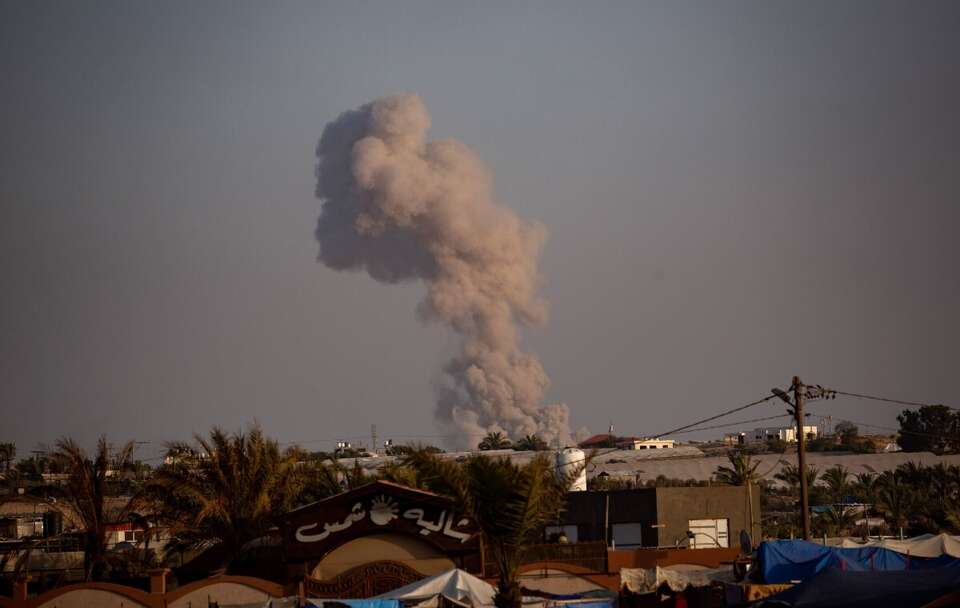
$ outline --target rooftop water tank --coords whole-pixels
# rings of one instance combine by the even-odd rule
[[[568,476],[576,475],[573,479],[570,486],[569,491],[587,491],[587,482],[586,467],[584,466],[586,454],[583,450],[576,448],[566,448],[556,453],[557,473],[562,476]]]

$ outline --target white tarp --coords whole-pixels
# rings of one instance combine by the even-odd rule
[[[441,595],[456,602],[473,606],[488,606],[493,605],[493,599],[496,591],[494,587],[482,580],[460,569],[453,569],[421,580],[378,596],[373,599],[399,599],[407,601],[427,601]]]
[[[885,539],[863,543],[850,539],[845,539],[840,543],[841,548],[879,547],[915,557],[928,558],[935,558],[945,554],[956,558],[960,557],[960,536],[953,536],[945,534],[933,535],[931,533],[903,540]]]
[[[731,566],[716,569],[698,568],[686,568],[682,569],[667,567],[662,568],[658,566],[650,569],[636,568],[624,568],[620,570],[621,584],[626,586],[629,591],[640,594],[656,592],[665,582],[672,591],[679,592],[685,590],[688,586],[699,587],[709,586],[712,581],[731,582],[735,580]]]

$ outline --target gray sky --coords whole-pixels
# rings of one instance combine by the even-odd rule
[[[455,137],[473,148],[494,171],[496,198],[551,231],[541,264],[553,317],[545,327],[526,333],[525,347],[538,353],[553,382],[547,399],[569,403],[575,427],[643,434],[661,431],[763,396],[792,376],[844,390],[958,405],[955,387],[960,300],[958,226],[960,222],[960,5],[954,2],[370,3],[117,2],[73,3],[0,1],[0,205],[0,277],[5,292],[0,310],[0,441],[16,441],[22,454],[61,435],[151,441],[139,455],[153,456],[163,443],[218,424],[233,430],[257,418],[276,437],[322,450],[339,437],[368,436],[370,424],[399,441],[434,434],[432,385],[457,343],[441,326],[423,327],[413,316],[423,285],[383,286],[363,275],[334,272],[317,263],[314,148],[324,125],[345,111],[386,93],[419,93],[433,117],[432,138]],[[810,410],[895,427],[896,407],[841,398]],[[769,403],[742,413],[747,418],[783,411]]]

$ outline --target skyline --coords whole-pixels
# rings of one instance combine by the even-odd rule
[[[544,400],[569,404],[572,428],[603,432],[610,420],[627,435],[659,432],[765,396],[794,376],[839,390],[957,406],[952,389],[960,303],[957,144],[960,139],[960,8],[954,3],[654,3],[585,7],[570,3],[486,6],[281,4],[270,8],[251,3],[59,6],[2,2],[0,8],[0,65],[10,94],[0,98],[0,182],[3,301],[0,317],[0,393],[5,415],[0,441],[16,441],[20,454],[67,434],[89,446],[102,431],[114,442],[185,439],[216,424],[233,431],[256,419],[283,443],[367,436],[373,422],[382,438],[445,434],[433,425],[433,382],[458,345],[440,326],[419,324],[414,315],[422,284],[379,285],[362,276],[334,272],[317,261],[314,152],[324,127],[342,112],[384,95],[410,91],[422,97],[434,121],[427,138],[461,140],[492,170],[494,200],[549,231],[539,264],[552,314],[542,327],[523,331],[520,346],[538,355],[552,381]],[[810,410],[895,428],[898,408],[847,398]],[[744,419],[783,411],[749,409]]]

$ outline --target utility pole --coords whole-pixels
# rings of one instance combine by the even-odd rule
[[[809,541],[810,535],[809,501],[805,446],[804,419],[803,409],[805,396],[805,390],[798,376],[793,376],[792,387],[794,399],[793,409],[797,430],[797,448],[798,458],[802,527],[803,540]]]
[[[803,539],[808,541],[810,536],[809,501],[805,446],[806,438],[804,430],[804,405],[807,400],[832,399],[836,397],[837,392],[819,385],[809,386],[804,385],[798,377],[793,376],[791,387],[793,394],[792,400],[788,393],[778,388],[773,388],[771,392],[792,407],[787,411],[794,416],[796,424],[798,467],[800,491],[801,515]]]

